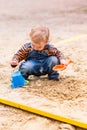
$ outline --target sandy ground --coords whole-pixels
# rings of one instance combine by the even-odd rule
[[[0,0],[0,97],[8,99],[20,103],[50,112],[56,114],[68,117],[72,119],[75,119],[79,121],[87,123],[87,48],[86,44],[87,42],[87,0],[37,0],[39,1],[33,0],[32,1],[28,0],[25,1],[21,0],[16,1],[10,0]],[[46,76],[39,78],[32,76],[30,80],[30,84],[21,88],[13,89],[10,87],[11,83],[11,74],[14,70],[10,66],[10,61],[14,53],[19,49],[21,45],[29,41],[29,32],[32,27],[38,25],[47,25],[50,29],[51,35],[50,39],[52,43],[62,51],[66,55],[67,59],[72,59],[74,64],[70,64],[66,70],[60,72],[60,81],[49,81]],[[37,116],[30,113],[3,105],[0,105],[0,130],[36,130],[34,129],[41,130],[83,130],[83,129],[71,125],[56,121]],[[18,68],[14,69],[17,70]]]

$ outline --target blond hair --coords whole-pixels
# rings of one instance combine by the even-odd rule
[[[38,27],[31,29],[30,35],[31,41],[35,43],[46,42],[46,44],[49,40],[49,29],[46,27]]]

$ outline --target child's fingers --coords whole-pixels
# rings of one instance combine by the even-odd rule
[[[16,61],[11,61],[10,65],[11,63],[11,67],[13,67],[13,68],[17,66],[18,64],[18,62]]]

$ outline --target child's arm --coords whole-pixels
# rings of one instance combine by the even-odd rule
[[[55,56],[57,57],[60,62],[60,64],[68,65],[68,63],[63,53],[56,48],[57,47],[51,46],[50,47],[50,53]]]
[[[10,63],[12,67],[16,67],[20,61],[24,60],[24,58],[25,60],[29,52],[30,48],[30,43],[27,43],[25,44],[20,48],[16,54],[14,54],[13,59],[12,57],[11,63]]]
[[[59,51],[57,51],[55,55],[59,60],[61,65],[62,64],[63,64],[67,66],[68,64],[68,62],[65,57],[63,53]]]

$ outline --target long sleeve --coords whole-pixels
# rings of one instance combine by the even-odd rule
[[[29,45],[32,43],[27,43],[23,45],[17,52],[18,53],[15,53],[12,59],[13,60],[11,61],[16,60],[19,62],[26,59],[28,55],[30,50],[31,50],[31,46]]]
[[[64,59],[65,59],[65,58],[64,54],[55,47],[52,45],[50,45],[49,50],[49,55],[53,55],[57,57],[59,60]]]

